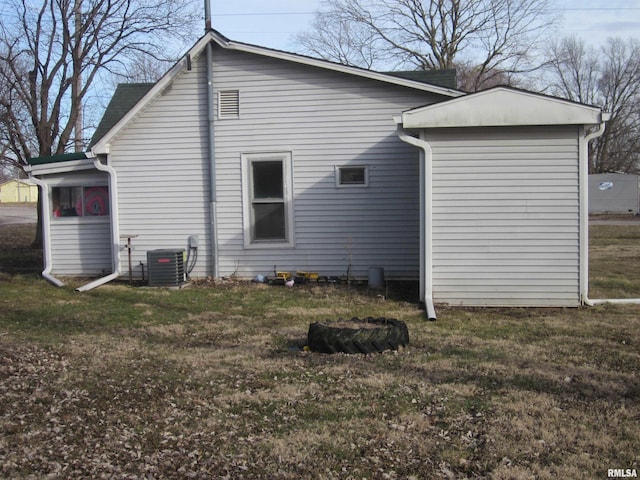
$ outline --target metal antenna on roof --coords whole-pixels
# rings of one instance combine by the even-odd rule
[[[205,16],[205,32],[207,32],[212,29],[211,22],[211,15],[210,0],[204,0]]]

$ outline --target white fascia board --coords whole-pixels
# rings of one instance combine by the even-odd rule
[[[602,113],[600,108],[580,104],[561,99],[504,87],[499,87],[458,98],[404,112],[402,117],[405,128],[487,127],[546,125],[597,125],[608,119],[608,115]]]
[[[32,175],[38,177],[44,175],[46,175],[78,171],[92,169],[94,168],[94,158],[86,158],[88,159],[72,160],[73,161],[60,162],[31,166],[29,171]]]
[[[344,65],[329,61],[282,51],[270,49],[252,45],[230,41],[220,45],[227,49],[245,52],[293,62],[305,65],[375,80],[441,95],[454,98],[466,95],[466,93],[459,90],[416,81],[401,78],[386,74]]]

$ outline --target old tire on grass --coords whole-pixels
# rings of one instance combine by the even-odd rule
[[[405,323],[396,319],[378,318],[369,317],[365,319],[354,317],[350,321],[326,322],[318,322],[310,324],[308,334],[308,346],[312,351],[324,353],[336,353],[340,352],[353,354],[358,353],[362,354],[381,352],[387,350],[397,350],[408,345],[409,341],[408,329]]]

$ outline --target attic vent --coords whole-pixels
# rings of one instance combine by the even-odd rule
[[[218,114],[219,118],[239,118],[239,90],[225,90],[218,92]]]

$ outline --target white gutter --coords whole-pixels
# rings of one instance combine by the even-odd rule
[[[397,134],[401,140],[420,149],[420,256],[420,300],[424,302],[428,320],[436,320],[436,314],[433,299],[433,252],[432,248],[433,234],[432,216],[433,212],[432,191],[432,150],[430,144],[423,140],[412,136],[404,129],[400,118],[395,118],[397,125]]]
[[[92,169],[94,168],[91,159],[82,159],[78,160],[75,160],[51,164],[37,165],[30,166],[31,168],[30,172],[36,175],[47,175]]]
[[[57,287],[61,287],[65,284],[51,274],[52,268],[51,250],[50,213],[49,188],[47,183],[33,176],[31,172],[29,172],[29,176],[32,181],[41,188],[42,203],[41,201],[42,211],[40,212],[42,223],[44,269],[42,272],[42,277]]]
[[[604,299],[588,299],[588,272],[589,274],[588,261],[589,224],[588,209],[588,145],[591,140],[600,136],[604,133],[605,127],[605,123],[611,116],[607,114],[603,114],[602,123],[600,123],[598,130],[584,137],[580,147],[580,251],[581,258],[580,265],[581,293],[582,303],[588,306],[610,303],[625,304],[640,304],[640,298]]]
[[[117,192],[117,176],[116,172],[111,166],[104,164],[98,158],[94,158],[94,165],[97,170],[109,173],[109,187],[110,209],[112,244],[112,273],[82,286],[75,290],[79,292],[85,292],[118,278],[121,275],[119,223],[118,206],[117,201],[118,197]]]

